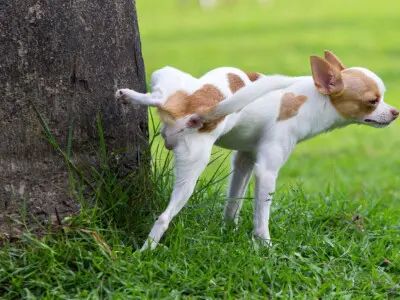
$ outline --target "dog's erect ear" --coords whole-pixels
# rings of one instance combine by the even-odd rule
[[[346,68],[343,64],[335,54],[327,50],[324,51],[325,58],[332,66],[337,68],[341,71],[345,70]]]
[[[340,70],[339,70],[324,59],[316,56],[311,56],[310,59],[312,74],[314,81],[315,85],[320,93],[326,95],[330,95],[340,93],[344,89],[344,85],[341,76]]]
[[[190,117],[186,124],[186,125],[188,128],[197,129],[201,129],[199,128],[203,127],[203,121],[199,115],[194,115]]]

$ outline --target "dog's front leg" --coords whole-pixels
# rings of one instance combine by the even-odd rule
[[[296,144],[287,140],[265,144],[260,149],[260,150],[255,167],[255,174],[256,180],[254,206],[254,232],[255,236],[260,238],[265,241],[267,245],[271,245],[269,227],[270,210],[277,177],[280,169],[286,161]]]
[[[167,229],[172,218],[182,209],[189,199],[195,187],[197,180],[207,165],[211,152],[213,141],[200,137],[200,139],[196,139],[191,142],[185,143],[185,145],[180,144],[174,151],[175,157],[175,181],[173,191],[168,205],[166,209],[158,218],[153,226],[148,238],[141,249],[141,251],[148,249],[154,249],[164,233]],[[191,146],[189,148],[185,146]]]

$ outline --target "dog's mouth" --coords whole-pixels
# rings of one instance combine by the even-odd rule
[[[378,127],[383,127],[387,126],[392,122],[380,122],[370,119],[365,119],[364,122],[370,125]]]

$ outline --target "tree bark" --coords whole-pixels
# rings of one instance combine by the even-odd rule
[[[15,213],[21,210],[23,202],[28,203],[28,212],[40,217],[46,217],[57,209],[61,215],[77,210],[77,204],[69,197],[68,176],[65,161],[43,138],[43,129],[33,109],[33,104],[43,116],[58,143],[65,149],[71,120],[74,119],[73,152],[78,163],[93,163],[99,150],[99,138],[96,122],[96,114],[100,111],[106,143],[110,151],[127,147],[124,163],[129,170],[136,167],[144,150],[148,148],[147,109],[127,109],[115,102],[114,93],[117,87],[129,87],[145,92],[145,77],[135,5],[133,0],[0,0],[0,182],[0,224],[4,222],[6,214]]]

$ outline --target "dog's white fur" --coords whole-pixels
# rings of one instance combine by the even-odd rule
[[[151,80],[152,93],[142,94],[126,89],[118,90],[115,98],[138,104],[161,106],[175,91],[182,90],[193,93],[206,83],[211,83],[219,89],[227,99],[223,101],[207,114],[189,115],[177,120],[172,124],[164,124],[163,136],[175,155],[175,184],[168,207],[157,219],[142,250],[155,247],[166,230],[172,218],[184,207],[192,193],[198,178],[208,163],[213,144],[235,151],[232,160],[232,170],[225,209],[223,214],[225,220],[237,223],[242,201],[247,185],[254,170],[255,178],[254,221],[254,234],[268,244],[270,240],[269,227],[270,206],[279,170],[287,160],[297,143],[324,132],[353,123],[368,124],[377,127],[386,126],[397,117],[398,111],[383,102],[385,88],[381,79],[369,70],[362,68],[348,68],[361,72],[377,84],[381,97],[375,110],[369,115],[350,120],[343,117],[331,102],[329,96],[322,94],[312,76],[297,77],[271,76],[263,76],[252,84],[243,71],[233,68],[218,68],[197,79],[186,73],[170,67],[166,67],[153,73]],[[300,108],[295,116],[278,122],[282,96],[288,93],[307,96],[307,100]],[[226,114],[230,114],[210,133],[199,133],[196,128],[189,128],[185,125],[191,117],[202,118],[202,122]],[[247,84],[232,96],[226,73],[236,74]]]

